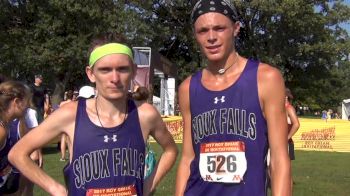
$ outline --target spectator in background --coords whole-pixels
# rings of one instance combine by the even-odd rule
[[[322,112],[322,118],[321,116],[322,119],[327,121],[327,112],[328,111],[324,110]]]
[[[52,103],[52,109],[55,110],[59,107],[60,103],[65,100],[64,97],[64,92],[65,88],[64,81],[64,75],[63,73],[59,73],[56,77],[55,86],[54,90],[52,94],[51,105]]]
[[[73,93],[73,100],[77,100],[77,98],[79,94],[80,93],[76,90],[74,90]]]
[[[32,100],[30,100],[29,105],[24,116],[25,124],[28,130],[26,131],[29,131],[33,129],[38,126],[37,116],[34,105],[33,106]],[[25,177],[26,176],[21,175],[20,185],[18,194],[16,195],[25,196],[32,196],[33,194],[33,190],[34,184]],[[41,167],[43,166],[43,158],[41,149],[38,149],[33,152],[30,156],[31,159]]]
[[[53,107],[52,102],[51,91],[47,91],[47,93],[45,95],[44,111],[44,119],[48,117],[46,116],[49,116],[55,109]]]
[[[37,113],[37,119],[39,124],[43,121],[44,117],[45,109],[45,105],[48,105],[47,100],[48,102],[47,95],[45,89],[42,85],[43,81],[43,78],[41,74],[38,74],[34,76],[35,80],[33,84],[29,87],[31,87],[33,96],[32,97],[32,101],[35,107],[35,109]]]
[[[326,114],[327,114],[326,122],[330,121],[331,120],[333,111],[330,109],[329,108]]]
[[[147,102],[147,101],[149,97],[149,92],[147,88],[143,86],[140,86],[142,87],[136,85],[134,88],[134,92],[132,94],[131,92],[132,99],[137,100],[135,101]]]
[[[340,117],[338,113],[339,112],[335,112],[334,114],[333,112],[333,118],[336,119],[340,119]]]
[[[145,162],[144,177],[145,179],[149,177],[152,173],[155,168],[156,162],[156,157],[155,153],[151,148],[149,140],[149,136],[147,139],[146,151],[145,158]],[[143,105],[141,104],[146,103],[149,97],[149,91],[146,87],[142,86],[135,85],[134,87],[134,91],[133,92],[129,94],[129,98],[130,98],[136,101],[138,105]]]
[[[290,159],[291,160],[295,160],[294,145],[293,138],[292,140],[293,135],[297,132],[300,126],[300,125],[295,109],[290,102],[293,98],[293,96],[290,90],[291,89],[286,88],[285,106],[287,114],[288,132],[288,151]],[[291,191],[293,191],[293,187],[292,170],[291,173]]]
[[[10,150],[19,137],[16,124],[14,129],[16,130],[12,131],[13,123],[15,119],[19,119],[23,117],[28,106],[30,98],[30,91],[21,83],[17,81],[7,81],[0,84],[0,147],[1,145],[0,154],[0,195],[7,194],[11,194],[17,191],[19,187],[19,176],[17,172],[13,172],[13,167],[8,161],[8,154]],[[15,134],[11,134],[12,132],[17,133]]]
[[[79,91],[77,98],[77,99],[82,98],[83,98],[87,99],[95,97],[96,93],[96,91],[94,87],[90,86],[84,86],[80,88]]]
[[[61,136],[60,147],[61,156],[60,161],[65,161],[67,160],[66,157],[67,141],[69,144],[67,145],[71,145],[69,139],[66,134],[63,133]],[[72,101],[76,101],[76,99],[74,99],[73,92],[73,90],[68,90],[66,94],[66,100],[61,102],[59,106],[60,107],[61,107],[66,104]],[[68,154],[71,155],[71,153]]]
[[[11,123],[10,128],[10,133],[12,145],[13,145],[29,131],[34,127],[38,126],[37,117],[36,111],[32,108],[35,108],[32,102],[32,97],[31,90],[29,86],[25,85],[28,94],[29,106],[26,110],[23,118],[19,119],[21,120],[16,119]],[[16,177],[12,178],[10,184],[8,182],[6,186],[10,187],[15,190],[7,190],[3,192],[9,193],[16,190],[18,187],[18,191],[14,194],[17,196],[33,196],[33,183],[28,180],[15,169],[14,168],[13,172]],[[36,162],[42,168],[42,154],[40,149],[39,149],[35,151],[30,155],[32,160]],[[1,75],[0,75],[0,83],[9,80]],[[1,190],[0,193],[1,196]]]

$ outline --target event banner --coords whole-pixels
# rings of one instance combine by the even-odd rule
[[[300,123],[300,127],[297,133],[293,136],[293,140],[295,145],[296,150],[320,151],[343,152],[350,152],[350,121],[335,119],[328,120],[328,121],[320,119],[315,119],[299,118]],[[163,117],[163,121],[164,121],[169,131],[172,135],[176,143],[182,143],[183,122],[181,116],[169,116]],[[154,141],[153,137],[149,141]]]
[[[182,117],[180,116],[163,116],[163,121],[164,121],[169,132],[170,132],[174,139],[176,143],[182,143],[183,131],[183,124]],[[155,142],[154,138],[150,137],[149,141],[151,142]]]
[[[293,136],[293,140],[295,145],[295,150],[323,151],[340,152],[350,152],[350,121],[335,119],[328,120],[318,119],[311,119],[299,118],[300,123],[300,127],[297,133]]]
[[[163,120],[165,123],[168,129],[168,130],[172,135],[176,143],[182,143],[183,137],[183,124],[182,117],[180,116],[169,116],[164,118],[163,119]]]

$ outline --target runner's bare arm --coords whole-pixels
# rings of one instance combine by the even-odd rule
[[[291,195],[290,184],[290,161],[287,150],[287,123],[285,107],[284,105],[285,101],[285,90],[283,78],[278,70],[266,64],[262,64],[259,66],[258,77],[258,82],[259,96],[261,101],[264,114],[267,122],[269,143],[271,155],[271,161],[270,166],[271,170],[271,174],[272,196],[287,196]]]
[[[25,118],[21,118],[20,121],[20,138],[23,138],[25,134],[27,134],[31,129],[28,128],[25,122]],[[39,150],[35,150],[32,154],[31,152],[30,158],[33,160],[37,160],[40,168],[42,165],[42,158],[41,149],[37,149]]]
[[[35,127],[39,125],[38,124],[37,120],[35,116],[36,116],[36,111],[35,114],[34,113],[30,113],[34,115],[33,116],[32,116],[28,114],[28,121],[30,121],[30,126],[32,126],[32,127],[28,127],[26,121],[27,116],[20,120],[21,138],[32,129],[33,129],[33,126]],[[43,163],[43,161],[41,149],[38,149],[31,153],[30,158],[35,161],[39,161],[38,162],[39,167],[42,167]]]
[[[189,77],[180,85],[179,90],[179,103],[180,109],[183,119],[183,142],[182,153],[177,172],[176,183],[176,190],[175,195],[179,196],[184,194],[186,186],[190,173],[190,164],[194,157],[194,151],[192,146],[191,127],[191,119],[189,95],[189,91],[190,77]]]
[[[162,148],[163,152],[154,170],[150,176],[145,180],[144,187],[144,195],[148,195],[153,192],[158,184],[165,175],[171,168],[174,164],[176,160],[177,154],[178,153],[176,145],[172,136],[166,127],[159,113],[154,106],[147,103],[144,103],[139,107],[142,130],[149,130],[149,134],[153,137]]]
[[[12,164],[21,171],[21,173],[27,177],[30,180],[39,186],[52,195],[67,195],[66,190],[64,186],[59,183],[49,176],[32,161],[29,156],[35,149],[39,149],[63,132],[68,133],[64,130],[71,130],[72,127],[74,127],[74,123],[76,110],[76,103],[68,105],[59,109],[53,113],[43,122],[37,127],[32,130],[21,139],[12,149],[9,154],[9,159]]]
[[[288,139],[291,139],[293,135],[297,132],[300,126],[300,124],[295,110],[293,106],[290,106],[286,108],[287,112],[287,113],[291,121],[292,125],[292,126],[288,134]]]

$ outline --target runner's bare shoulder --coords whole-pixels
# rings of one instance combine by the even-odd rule
[[[160,115],[156,107],[149,103],[145,102],[141,103],[136,103],[139,115],[141,121],[149,121],[151,122],[160,117]]]
[[[273,90],[276,86],[280,86],[281,83],[285,84],[284,83],[283,77],[279,69],[265,63],[261,63],[259,64],[258,73],[258,83],[259,87],[261,87],[265,90],[269,90],[267,89]],[[266,91],[264,92],[268,92],[270,91]]]
[[[75,119],[76,115],[78,102],[76,101],[71,101],[61,106],[50,115],[57,118],[57,120],[60,119],[64,119],[66,120],[71,119]]]

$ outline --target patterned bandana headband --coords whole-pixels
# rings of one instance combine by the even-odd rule
[[[91,69],[97,61],[101,58],[107,55],[112,54],[125,54],[127,55],[133,60],[132,50],[127,46],[122,44],[116,43],[110,43],[99,47],[93,50],[90,56],[89,61],[89,65]]]
[[[198,18],[200,16],[207,13],[212,12],[216,12],[224,15],[229,18],[234,22],[238,21],[239,20],[236,8],[233,5],[229,0],[199,0],[195,5],[193,9],[191,14],[191,18],[192,24],[194,24]]]

